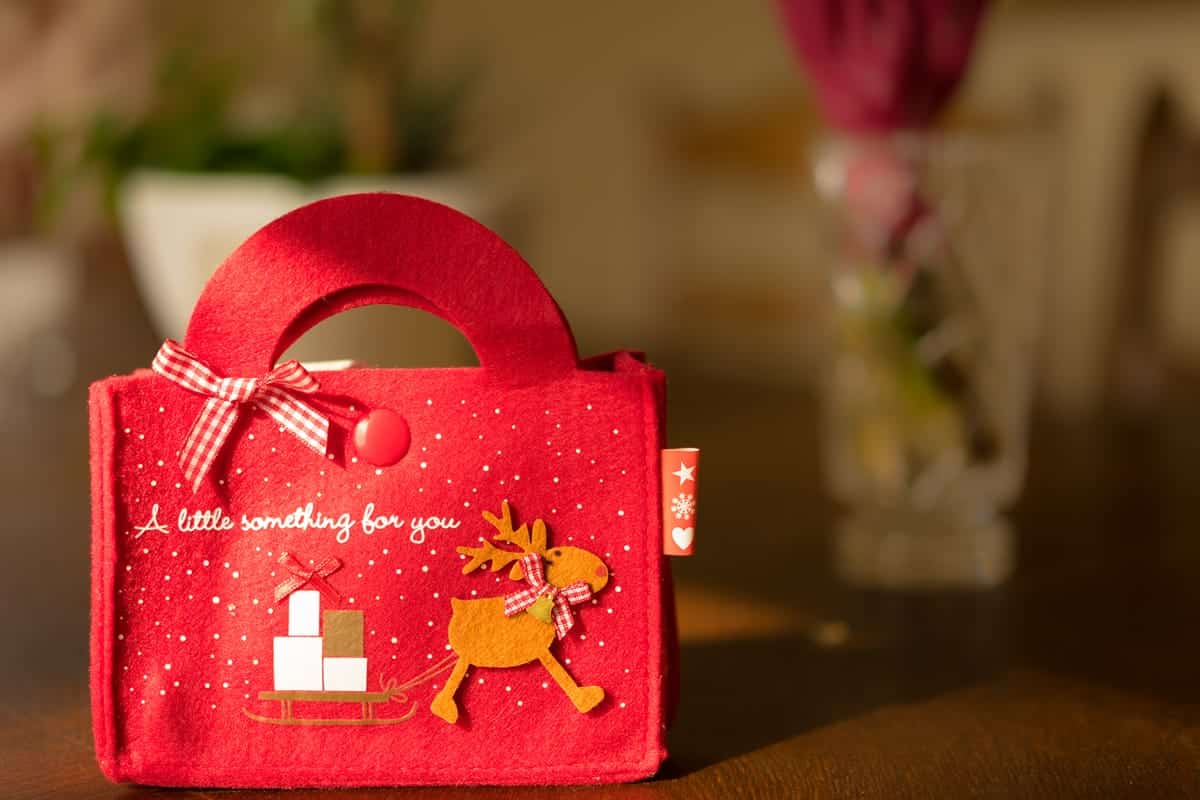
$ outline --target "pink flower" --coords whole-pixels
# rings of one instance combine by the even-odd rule
[[[853,131],[883,131],[926,126],[948,100],[965,72],[986,0],[777,0],[788,37],[810,76],[823,113],[832,124]]]

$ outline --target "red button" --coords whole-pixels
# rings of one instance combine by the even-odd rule
[[[407,423],[401,415],[389,409],[374,409],[359,420],[355,427],[353,439],[356,450],[363,459],[378,467],[390,466],[398,462],[408,451],[411,441],[411,433]]]

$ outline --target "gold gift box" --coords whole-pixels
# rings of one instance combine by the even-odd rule
[[[364,620],[363,611],[333,610],[325,610],[323,614],[324,637],[323,656],[327,658],[363,658],[363,642]]]

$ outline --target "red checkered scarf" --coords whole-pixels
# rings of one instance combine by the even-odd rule
[[[233,428],[242,406],[248,404],[268,414],[282,427],[322,456],[326,455],[329,423],[326,417],[295,395],[316,393],[319,383],[295,360],[286,361],[261,378],[222,378],[177,343],[168,339],[159,350],[151,366],[155,372],[188,390],[209,397],[187,436],[180,454],[180,465],[193,490],[198,488]]]
[[[519,560],[529,587],[505,597],[505,616],[513,616],[531,607],[540,597],[547,596],[553,600],[552,619],[558,639],[562,639],[575,623],[571,606],[587,602],[592,596],[591,587],[583,580],[564,587],[555,587],[545,580],[541,554],[529,553]]]

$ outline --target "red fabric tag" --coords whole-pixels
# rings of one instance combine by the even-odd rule
[[[661,460],[662,502],[662,544],[664,556],[691,556],[694,552],[694,540],[698,522],[699,450],[695,448],[677,448],[663,450]]]

